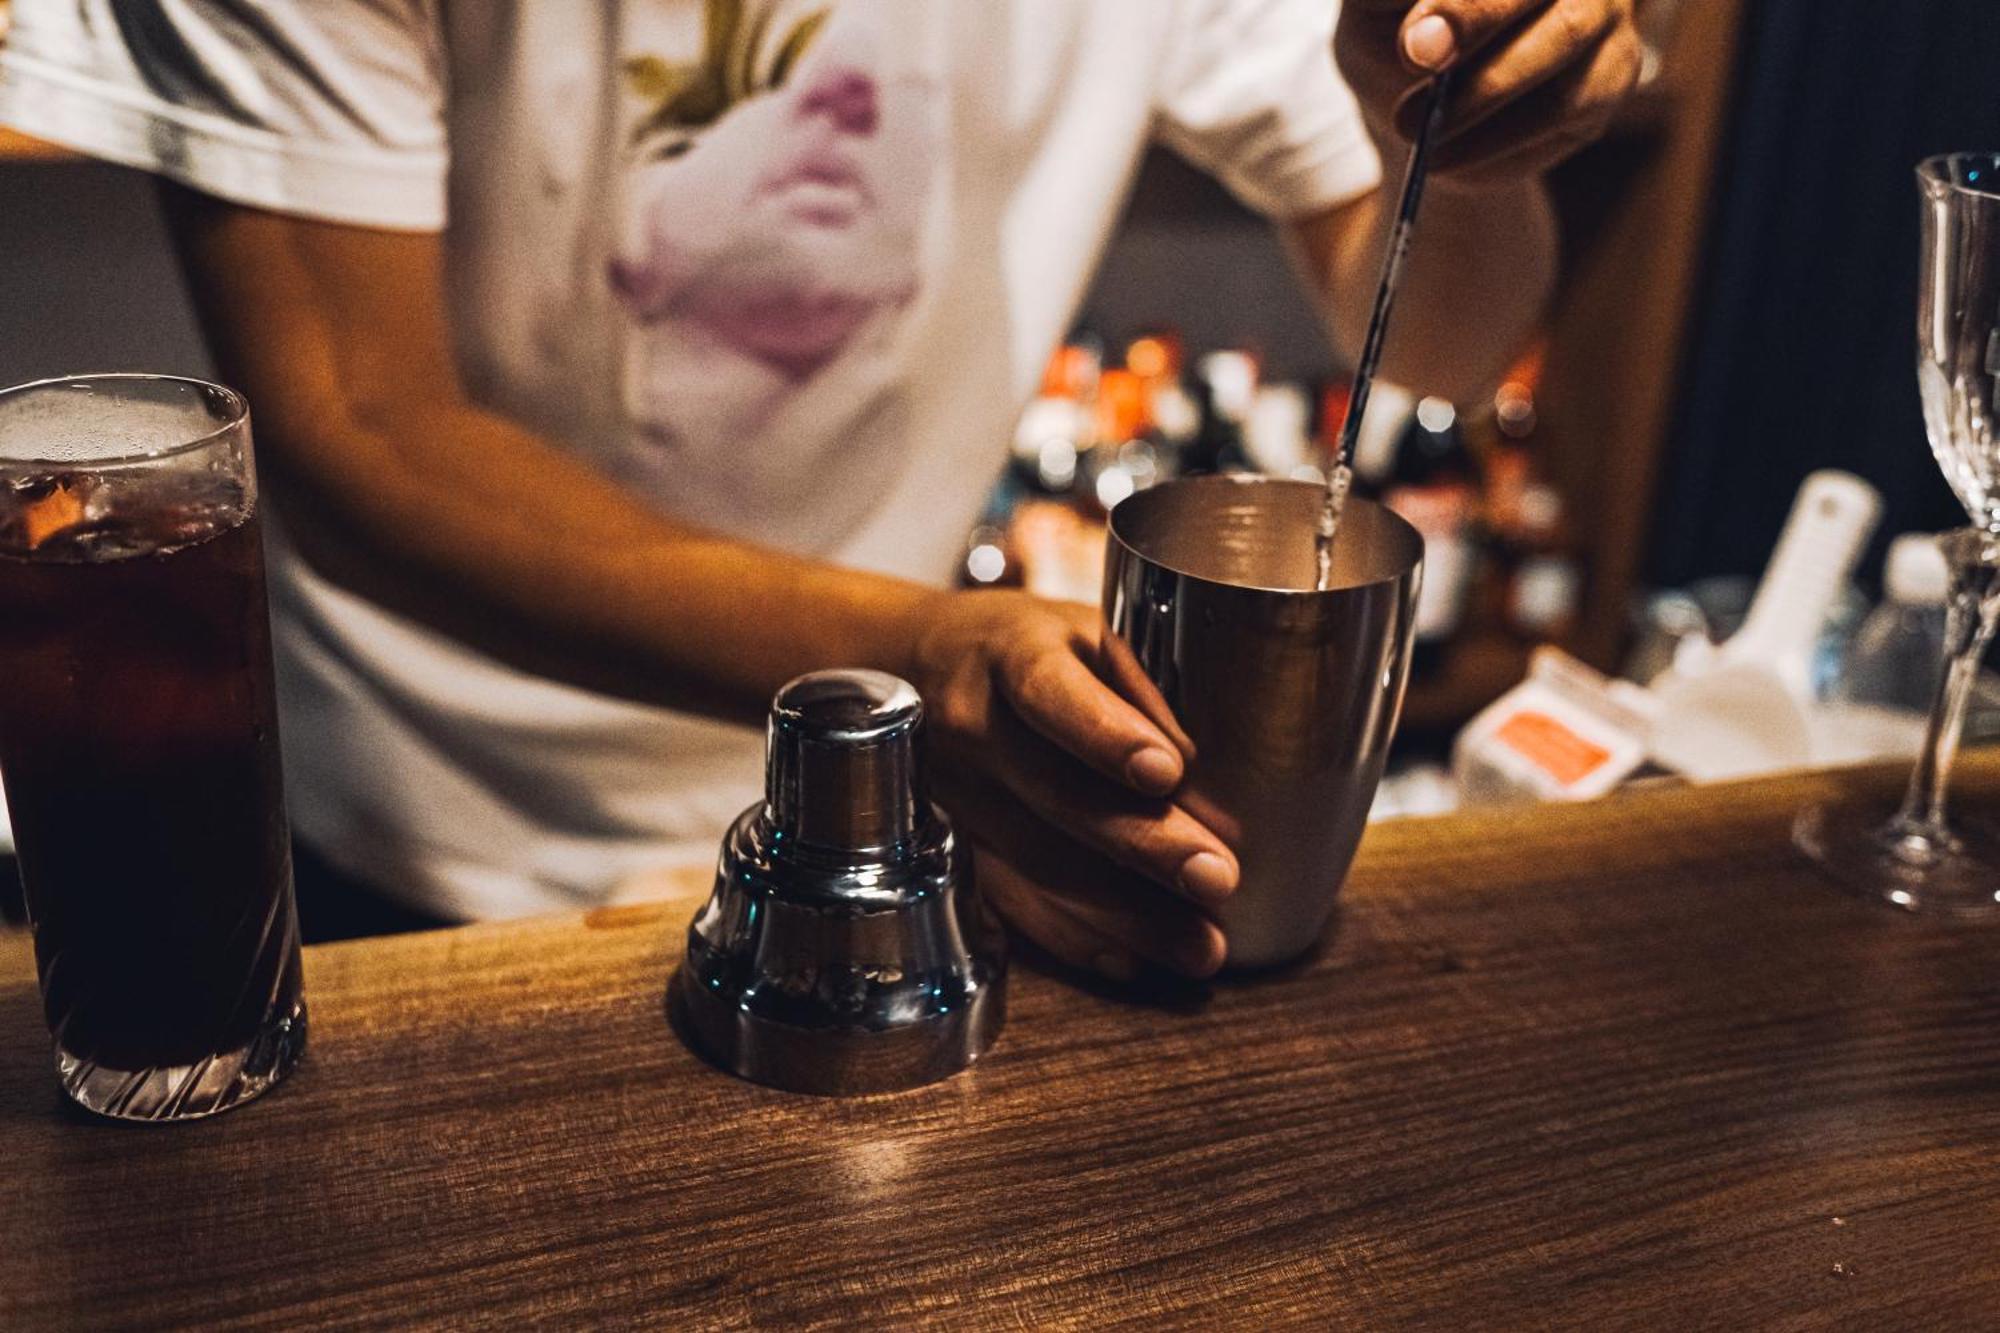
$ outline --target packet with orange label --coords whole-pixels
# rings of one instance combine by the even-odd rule
[[[1461,733],[1453,748],[1453,771],[1466,804],[1585,800],[1608,794],[1646,763],[1650,725],[1647,692],[1628,682],[1612,680],[1554,648],[1543,647],[1532,657],[1528,678],[1478,716]]]

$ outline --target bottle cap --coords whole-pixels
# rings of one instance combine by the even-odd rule
[[[1885,591],[1889,599],[1906,605],[1925,606],[1943,605],[1947,597],[1949,582],[1948,564],[1933,534],[1915,532],[1899,535],[1890,545],[1885,571]]]

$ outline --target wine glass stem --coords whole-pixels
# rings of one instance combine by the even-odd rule
[[[1946,837],[1945,808],[1950,778],[1960,742],[1966,711],[1985,651],[1990,644],[2000,617],[2000,602],[1979,579],[1955,578],[1947,610],[1944,659],[1928,722],[1926,737],[1894,826],[1907,830],[1916,825],[1935,837]]]

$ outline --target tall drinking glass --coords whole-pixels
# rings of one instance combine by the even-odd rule
[[[269,627],[247,406],[234,391],[192,380],[129,374],[46,381],[0,392],[0,761],[59,1077],[65,1093],[87,1109],[115,1118],[167,1121],[213,1114],[260,1094],[286,1073],[304,1046],[306,1029],[275,707]]]
[[[1946,796],[1967,705],[1983,656],[2000,621],[2000,154],[1978,153],[1929,158],[1917,170],[1923,210],[1918,332],[1918,378],[1931,451],[1975,525],[1949,533],[1942,542],[1951,570],[1945,655],[1923,749],[1900,807],[1887,811],[1836,805],[1809,808],[1797,820],[1795,842],[1846,886],[1906,910],[1972,916],[2000,913],[2000,833],[1976,820],[1947,823]]]

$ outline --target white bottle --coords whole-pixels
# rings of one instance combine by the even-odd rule
[[[1884,598],[1859,627],[1834,694],[1835,701],[1923,714],[1928,710],[1941,669],[1949,575],[1948,565],[1932,534],[1910,533],[1897,537],[1889,549],[1884,581]]]

